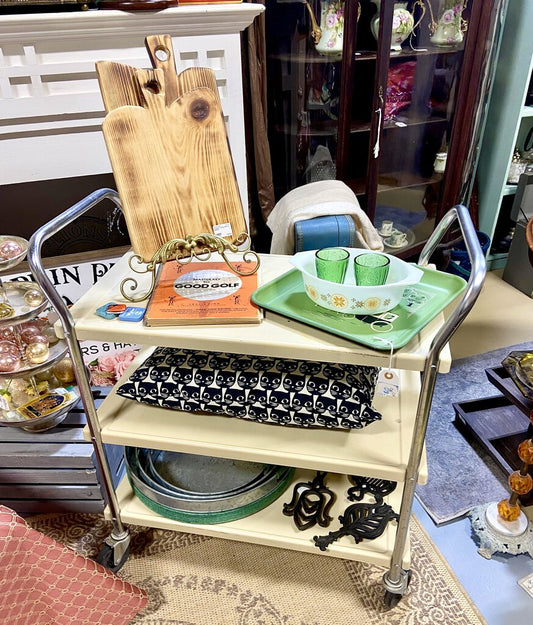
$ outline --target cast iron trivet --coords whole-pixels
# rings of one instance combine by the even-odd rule
[[[393,481],[384,480],[353,475],[355,476],[348,476],[348,480],[354,485],[352,487],[348,488],[347,497],[349,501],[361,501],[367,493],[374,495],[376,500],[381,499],[395,490],[397,483]]]
[[[389,521],[399,519],[399,515],[395,513],[391,507],[383,502],[381,498],[376,498],[376,501],[372,503],[358,503],[348,506],[343,515],[339,516],[339,520],[342,526],[339,530],[332,532],[325,536],[317,536],[313,537],[315,544],[320,550],[325,551],[330,544],[343,536],[348,535],[352,536],[357,544],[364,539],[374,539],[380,536],[384,531]]]
[[[324,482],[327,472],[321,472],[319,471],[311,482],[299,482],[294,486],[292,498],[290,502],[283,505],[283,513],[287,516],[293,516],[296,527],[300,530],[304,530],[313,526],[317,523],[322,527],[328,527],[333,518],[329,515],[329,511],[335,501],[336,497],[335,493],[325,486]]]

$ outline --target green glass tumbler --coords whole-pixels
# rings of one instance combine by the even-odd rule
[[[343,283],[347,269],[350,255],[348,251],[342,248],[330,247],[332,248],[322,248],[315,253],[315,259],[316,273],[318,278],[332,282],[339,283]]]
[[[390,263],[390,259],[382,254],[374,253],[365,253],[357,256],[354,260],[354,268],[356,285],[361,286],[376,286],[385,284],[388,275]]]

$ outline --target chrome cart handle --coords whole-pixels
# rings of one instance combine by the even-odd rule
[[[38,229],[29,240],[28,261],[33,276],[53,306],[60,319],[65,337],[73,363],[76,377],[95,453],[96,461],[102,476],[102,484],[114,526],[111,537],[116,542],[113,552],[113,565],[117,566],[126,552],[130,541],[129,534],[121,520],[118,501],[113,485],[113,480],[106,459],[104,446],[100,434],[96,410],[92,397],[92,391],[74,326],[73,318],[64,300],[55,289],[44,268],[41,257],[42,244],[49,238],[100,202],[105,199],[111,199],[120,210],[121,204],[118,193],[112,189],[104,188],[92,193]]]
[[[481,290],[486,273],[486,261],[468,211],[464,205],[456,205],[446,213],[428,240],[419,257],[419,265],[427,266],[430,256],[452,223],[457,219],[464,239],[471,264],[470,278],[458,304],[437,333],[432,342],[427,355],[423,371],[409,458],[406,470],[402,500],[402,507],[398,524],[397,536],[392,555],[390,571],[384,575],[383,582],[386,589],[393,592],[406,585],[405,573],[402,569],[402,560],[405,549],[413,501],[423,450],[429,416],[437,374],[437,370],[440,353],[472,308]]]
[[[471,310],[480,293],[486,274],[486,260],[467,208],[462,205],[456,205],[447,212],[434,230],[420,254],[418,265],[427,266],[430,258],[439,243],[452,224],[457,220],[459,224],[471,265],[471,272],[466,289],[458,304],[434,338],[427,358],[431,365],[435,365],[442,349],[449,341],[456,330]]]
[[[28,263],[34,277],[60,317],[64,330],[73,326],[73,319],[63,299],[58,293],[44,270],[41,254],[42,245],[45,241],[86,212],[105,199],[111,199],[120,210],[122,205],[118,194],[114,189],[102,188],[90,194],[74,205],[39,228],[30,239],[28,250]]]

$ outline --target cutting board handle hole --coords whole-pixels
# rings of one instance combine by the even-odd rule
[[[144,86],[147,90],[155,94],[159,94],[161,90],[161,86],[157,80],[153,79],[146,82]]]
[[[162,62],[166,62],[170,57],[170,54],[169,49],[163,46],[159,46],[155,49],[154,54],[157,59]]]

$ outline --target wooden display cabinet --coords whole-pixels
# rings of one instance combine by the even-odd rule
[[[504,3],[500,0],[467,0],[462,13],[462,41],[449,45],[436,45],[431,34],[444,5],[439,0],[409,1],[407,6],[413,14],[415,29],[398,50],[390,50],[395,1],[382,0],[380,8],[370,0],[349,0],[335,3],[344,14],[342,58],[319,54],[311,37],[310,15],[305,3],[267,0],[266,5],[269,113],[269,128],[276,198],[301,185],[319,179],[335,177],[347,183],[357,195],[359,202],[379,229],[382,219],[392,219],[397,228],[407,233],[407,243],[400,248],[386,247],[386,251],[405,257],[418,253],[443,215],[455,203],[467,204],[471,194],[478,143],[482,126],[482,114],[490,83],[493,43],[497,41],[499,18]],[[445,169],[435,168],[436,154],[446,151]],[[311,0],[310,4],[319,23],[321,2]],[[372,35],[372,23],[379,14],[379,40]],[[332,161],[315,162],[328,149]]]

